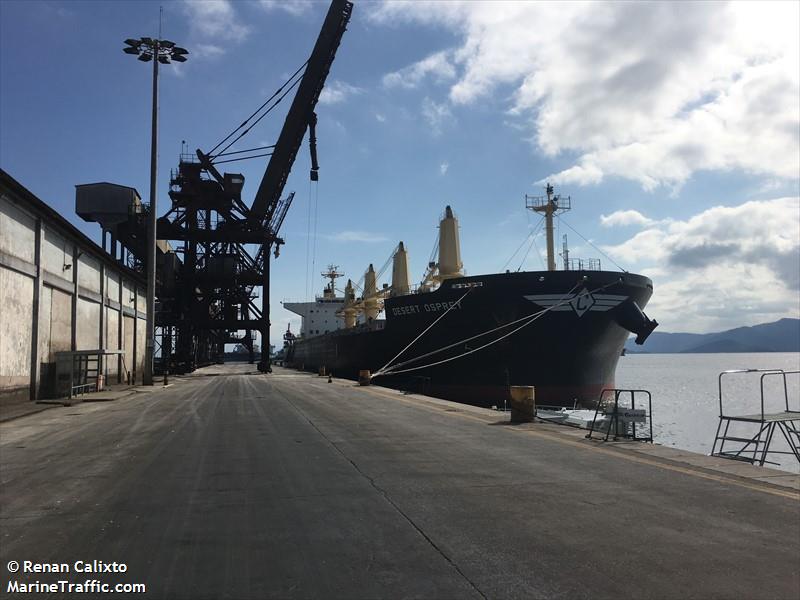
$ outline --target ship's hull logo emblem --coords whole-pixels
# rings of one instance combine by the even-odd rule
[[[554,312],[562,312],[573,311],[579,318],[588,312],[604,312],[612,309],[628,299],[628,296],[619,295],[590,293],[585,287],[579,291],[571,294],[550,294],[528,295],[523,296],[529,301],[543,308],[549,308]]]
[[[594,305],[596,301],[592,294],[584,290],[584,293],[579,293],[569,301],[569,304],[578,316],[580,317]]]

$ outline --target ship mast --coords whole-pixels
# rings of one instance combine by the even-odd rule
[[[335,280],[344,275],[338,271],[338,265],[329,264],[327,268],[328,269],[320,274],[324,277],[330,279],[330,283],[325,288],[323,294],[324,298],[335,298]]]
[[[546,196],[533,196],[525,195],[527,209],[544,214],[545,218],[547,245],[547,271],[553,271],[557,270],[555,255],[553,216],[570,210],[571,206],[571,201],[569,196],[563,197],[554,194],[554,188],[549,182],[546,186]]]

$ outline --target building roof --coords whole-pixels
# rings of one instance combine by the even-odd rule
[[[137,189],[133,187],[109,182],[93,182],[95,183],[79,184],[74,185],[77,188],[97,186],[108,186],[132,190],[140,200],[142,198]]]
[[[97,244],[55,210],[35,195],[5,171],[0,168],[0,188],[7,189],[30,210],[43,218],[47,224],[53,226],[78,243],[89,253],[106,264],[112,266],[140,284],[145,284],[146,280],[144,274],[135,271],[117,261]]]

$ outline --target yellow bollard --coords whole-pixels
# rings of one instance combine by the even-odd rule
[[[360,386],[366,386],[370,385],[371,374],[369,370],[360,370],[358,377],[358,382]]]
[[[511,423],[533,422],[535,411],[535,391],[533,386],[509,386],[510,396],[511,418]]]

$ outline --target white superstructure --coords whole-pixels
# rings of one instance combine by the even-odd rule
[[[348,311],[352,317],[352,322],[348,324],[342,319],[341,315],[344,310],[353,304],[352,298],[350,302],[346,303],[345,296],[336,296],[335,280],[343,275],[337,271],[338,267],[334,265],[329,265],[327,271],[320,273],[331,281],[324,287],[323,296],[317,296],[314,301],[306,302],[282,302],[283,307],[293,313],[301,316],[300,336],[306,338],[329,333],[347,326],[351,327],[364,321],[363,316],[357,315],[355,310]],[[348,289],[352,297],[352,281],[348,281]]]
[[[302,317],[300,335],[305,338],[323,334],[343,328],[345,323],[335,313],[344,307],[344,297],[327,298],[318,296],[314,302],[284,302],[282,307]]]
[[[343,328],[345,323],[335,314],[344,308],[346,298],[336,296],[335,287],[335,280],[343,275],[337,271],[337,266],[329,265],[327,271],[320,273],[331,281],[324,288],[322,297],[317,296],[314,302],[282,302],[284,308],[302,317],[300,335],[305,338],[321,335]]]

